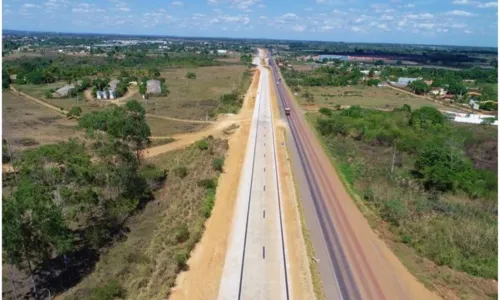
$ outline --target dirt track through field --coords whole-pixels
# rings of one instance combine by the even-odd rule
[[[260,76],[259,71],[256,71],[249,90],[246,95],[241,111],[238,115],[230,117],[221,123],[228,125],[237,123],[240,127],[229,137],[229,148],[224,167],[225,172],[220,176],[216,194],[216,200],[212,215],[205,224],[206,229],[201,240],[193,251],[188,262],[189,270],[178,275],[176,285],[169,299],[178,300],[216,299],[218,294],[220,279],[224,263],[230,228],[236,196],[240,173],[243,163],[250,127],[258,81]],[[220,132],[222,126],[213,126]]]

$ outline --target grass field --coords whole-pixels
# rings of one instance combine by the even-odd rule
[[[15,84],[14,87],[20,91],[27,94],[40,99],[45,99],[45,96],[46,92],[52,89],[57,89],[67,84],[67,82],[63,81],[58,81],[53,83],[36,85],[37,84]]]
[[[204,124],[190,123],[180,122],[167,120],[156,118],[146,117],[146,120],[151,129],[151,136],[170,136],[174,134],[183,133],[193,132],[198,131],[208,126]]]
[[[43,144],[53,143],[66,140],[71,137],[76,137],[82,135],[73,129],[76,124],[74,120],[69,120],[63,116],[49,109],[36,104],[17,95],[8,91],[4,91],[2,108],[3,112],[3,136],[9,143],[13,150],[19,150]]]
[[[125,225],[129,230],[125,238],[111,247],[102,255],[93,272],[72,289],[62,295],[61,299],[104,299],[96,296],[98,292],[109,291],[111,282],[123,289],[126,299],[165,299],[174,283],[178,272],[186,268],[185,264],[190,252],[201,237],[204,230],[204,222],[207,216],[206,209],[207,201],[212,199],[215,192],[199,184],[200,180],[217,178],[219,173],[212,168],[212,162],[215,158],[224,157],[227,150],[227,141],[208,138],[208,149],[202,151],[196,144],[186,149],[164,154],[147,161],[170,171],[164,188],[157,192],[154,200],[148,203],[144,209],[130,218]],[[184,174],[176,171],[186,167]]]
[[[391,109],[396,107],[400,107],[404,104],[408,104],[413,108],[419,108],[423,106],[431,106],[441,110],[447,110],[452,111],[453,109],[424,99],[399,92],[389,88],[379,87],[369,87],[360,85],[349,87],[312,87],[308,90],[314,95],[314,103],[321,106],[327,106],[332,107],[336,105],[359,105],[365,107],[372,108]],[[302,88],[297,97],[302,105],[307,103],[304,98],[300,97],[304,92],[306,88]]]
[[[207,114],[217,106],[219,98],[224,94],[230,93],[239,87],[242,82],[243,77],[243,73],[247,68],[241,65],[232,65],[228,66],[219,66],[195,68],[189,68],[171,69],[161,72],[162,77],[166,78],[166,83],[171,93],[166,97],[151,97],[148,101],[148,113],[152,113],[158,115],[186,119],[205,120]],[[185,79],[186,72],[193,72],[197,75],[195,80]]]

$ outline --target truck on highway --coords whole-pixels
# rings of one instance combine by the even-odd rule
[[[290,114],[290,108],[286,107],[285,110],[285,115],[289,116]]]

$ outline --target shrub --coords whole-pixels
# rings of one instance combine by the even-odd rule
[[[207,193],[204,198],[202,208],[201,207],[202,214],[205,218],[209,218],[211,216],[211,212],[215,203],[215,189],[209,189]]]
[[[196,147],[201,150],[207,150],[209,147],[209,145],[207,141],[205,140],[200,140],[196,142]]]
[[[319,109],[319,113],[320,113],[326,116],[331,116],[333,112],[332,110],[328,108],[323,107]]]
[[[159,188],[166,178],[167,174],[166,170],[158,168],[156,165],[152,164],[146,164],[141,168],[140,173],[141,177],[145,179],[150,189],[155,190]]]
[[[186,224],[183,224],[181,225],[175,229],[175,236],[176,240],[178,243],[182,243],[188,240],[190,235],[188,227]]]
[[[91,300],[113,300],[117,298],[124,298],[126,294],[126,293],[123,287],[119,284],[117,280],[114,279],[110,281],[105,285],[92,289],[90,293],[89,298]]]
[[[384,203],[382,210],[382,215],[383,219],[395,225],[400,225],[400,221],[408,216],[408,209],[405,203],[397,199],[392,199]]]
[[[184,166],[180,166],[175,169],[174,170],[174,174],[175,174],[181,178],[185,178],[188,174],[188,171],[186,167]]]
[[[207,189],[215,189],[217,185],[217,179],[215,178],[208,178],[210,179],[205,179],[198,181],[198,186],[203,187]]]
[[[70,110],[67,115],[68,118],[76,117],[80,117],[82,112],[82,111],[81,107],[77,106],[73,106]]]
[[[50,91],[46,91],[45,94],[45,98],[47,99],[51,99],[52,97],[52,93]]]
[[[414,127],[419,128],[424,128],[424,129],[428,128],[432,125],[442,125],[444,122],[444,116],[436,109],[432,107],[423,107],[416,110],[411,113],[409,124]]]
[[[224,158],[217,158],[213,160],[212,165],[215,171],[223,172],[224,160]]]
[[[174,255],[174,259],[176,262],[178,271],[185,270],[187,266],[188,255],[185,250],[178,250]]]

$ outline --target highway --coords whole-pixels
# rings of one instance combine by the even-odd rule
[[[306,222],[316,254],[319,271],[327,299],[429,299],[428,297],[415,295],[418,288],[409,284],[411,276],[402,265],[372,231],[368,223],[348,194],[333,167],[328,157],[289,92],[284,85],[284,81],[278,83],[280,76],[275,63],[271,58],[270,62],[281,112],[285,106],[290,108],[290,114],[287,118],[289,129],[289,149],[293,171],[298,187]]]
[[[289,299],[289,283],[287,275],[285,245],[283,229],[279,181],[274,127],[270,101],[269,70],[259,65],[261,73],[246,153],[233,217],[233,222],[230,236],[219,290],[218,299],[224,300],[245,299]],[[259,58],[253,62],[260,65]],[[261,50],[260,57],[265,57]]]

